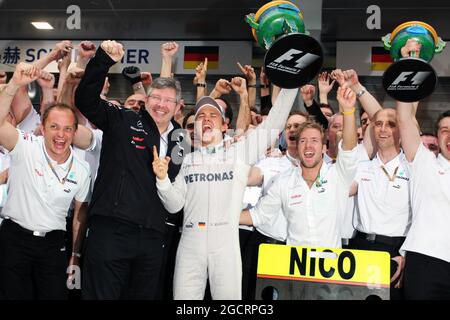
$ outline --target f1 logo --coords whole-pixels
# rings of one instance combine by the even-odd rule
[[[423,81],[432,73],[428,71],[421,71],[417,72],[409,71],[404,71],[406,72],[401,72],[399,76],[395,79],[391,85],[397,85],[401,82],[406,81],[410,81],[412,85],[418,86],[423,83]]]
[[[310,65],[311,64],[316,60],[320,58],[321,57],[310,53],[305,54],[295,61],[296,63],[295,67],[298,68],[303,69]],[[291,61],[293,58],[293,56],[301,53],[304,51],[293,49],[291,49],[279,57],[275,60],[273,60],[277,63],[280,63],[284,61]]]

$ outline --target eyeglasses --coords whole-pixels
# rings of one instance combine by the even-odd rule
[[[186,124],[186,129],[189,130],[193,130],[194,128],[194,123],[188,123],[190,124]]]
[[[159,103],[163,103],[167,105],[176,105],[177,101],[173,99],[165,98],[163,99],[162,97],[153,95],[150,95],[149,98],[153,100],[153,102]]]

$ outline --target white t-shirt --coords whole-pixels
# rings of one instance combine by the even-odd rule
[[[406,251],[416,252],[450,262],[450,161],[444,158],[441,154],[436,158],[433,152],[429,151],[421,142],[413,162],[409,164],[411,177],[411,197],[413,217],[412,223],[406,239],[400,251],[403,256]]]
[[[88,202],[90,197],[90,172],[88,164],[74,155],[73,150],[66,163],[58,164],[49,157],[44,149],[44,139],[18,130],[19,136],[16,146],[10,151],[11,160],[8,184],[8,198],[2,212],[2,216],[9,218],[28,230],[46,232],[54,230],[66,230],[66,218],[68,210],[73,199],[82,202]],[[46,155],[59,178],[55,175],[46,159]],[[64,184],[60,182],[67,174],[67,178]]]

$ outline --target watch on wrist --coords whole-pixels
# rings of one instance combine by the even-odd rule
[[[198,83],[197,82],[196,87],[202,87],[206,88],[206,83]]]

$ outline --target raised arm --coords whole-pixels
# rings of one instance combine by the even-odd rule
[[[61,96],[61,91],[64,85],[64,83],[66,79],[68,71],[68,69],[71,63],[71,55],[67,53],[58,63],[59,77],[58,81],[57,90],[57,97]]]
[[[35,66],[21,62],[17,65],[14,73],[7,86],[0,94],[0,144],[10,152],[15,146],[19,136],[16,128],[6,121],[6,118],[10,110],[11,103],[19,88],[27,85],[38,78],[40,76],[41,70]]]
[[[246,79],[239,77],[233,77],[230,83],[233,89],[239,96],[240,103],[238,116],[236,123],[236,129],[245,132],[248,128],[251,122],[251,114],[249,104],[248,94],[246,84]]]
[[[409,103],[397,101],[397,122],[399,126],[402,148],[405,154],[408,161],[411,162],[414,160],[416,153],[421,142],[420,133],[415,116],[415,111],[413,103]]]
[[[260,157],[264,155],[267,149],[274,144],[285,124],[289,115],[290,111],[298,93],[298,89],[282,89],[275,102],[268,116],[262,123],[249,133],[245,139],[234,144],[237,149],[237,154],[246,164],[253,165]]]
[[[135,66],[128,66],[123,69],[122,72],[123,77],[132,85],[133,90],[135,94],[141,94],[146,96],[146,92],[143,85],[141,77],[141,72],[139,68]]]
[[[79,44],[78,49],[78,54],[76,63],[76,67],[80,68],[81,69],[85,69],[90,59],[94,56],[96,51],[96,47],[94,43],[90,41],[84,41]]]
[[[315,91],[315,87],[312,85],[307,85],[301,86],[300,91],[301,95],[306,109],[308,113],[309,114],[314,117],[315,121],[321,124],[325,130],[326,128],[327,130],[329,124],[327,119],[320,109],[320,107],[314,99]]]
[[[55,83],[55,78],[53,74],[49,72],[43,71],[41,73],[41,77],[37,79],[37,82],[41,88],[42,92],[41,107],[40,106],[41,114],[42,114],[45,107],[55,102],[54,93],[53,91]]]
[[[172,77],[172,69],[173,57],[177,52],[179,48],[179,45],[175,42],[169,42],[161,45],[161,49],[162,63],[160,77]]]
[[[335,80],[332,80],[328,73],[326,71],[319,74],[318,78],[319,98],[319,102],[322,104],[328,104],[328,95],[334,86]]]
[[[106,101],[100,98],[100,96],[109,68],[123,57],[124,53],[123,46],[115,41],[103,41],[93,58],[89,62],[86,68],[84,76],[77,88],[75,94],[75,104],[82,114],[97,127],[103,131],[108,128],[109,118],[109,114],[117,112],[116,108],[111,107]]]
[[[68,40],[63,40],[65,41],[58,42],[55,46],[55,48],[45,55],[38,60],[33,63],[34,66],[39,69],[43,69],[49,64],[54,61],[61,59],[65,56],[69,54],[73,48],[72,42]]]
[[[219,79],[216,83],[215,87],[214,88],[211,92],[209,96],[213,98],[218,98],[223,95],[225,94],[229,94],[231,91],[231,85],[229,81],[224,79]]]
[[[356,120],[355,116],[356,106],[356,95],[350,88],[346,88],[338,87],[337,98],[340,106],[339,107],[343,115],[343,128],[342,149],[345,151],[351,150],[355,148],[358,142],[357,133]]]
[[[249,65],[242,66],[238,61],[237,64],[239,68],[245,77],[247,81],[248,90],[248,103],[250,108],[255,107],[256,103],[256,74],[253,67]]]
[[[193,83],[196,87],[196,101],[200,100],[199,99],[207,94],[206,80],[207,70],[208,60],[205,56],[205,60],[198,65],[195,70],[195,76],[193,80]]]

